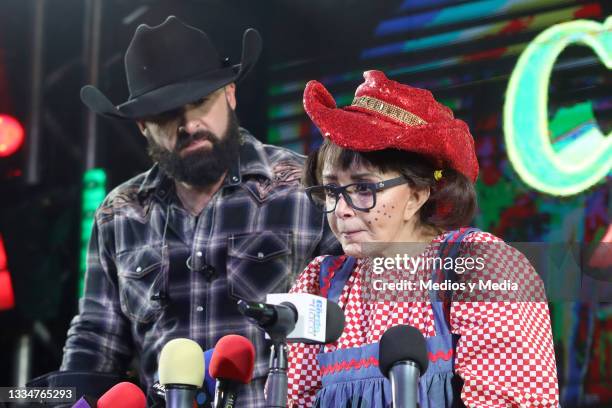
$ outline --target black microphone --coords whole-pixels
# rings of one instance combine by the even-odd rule
[[[379,368],[382,374],[391,381],[393,401],[393,408],[417,408],[419,376],[426,372],[428,365],[427,349],[425,339],[419,330],[412,326],[406,325],[398,325],[387,330],[383,335],[379,344]]]
[[[241,314],[252,319],[267,332],[270,337],[285,342],[300,342],[308,344],[325,344],[335,342],[341,335],[344,329],[345,316],[341,308],[335,303],[325,298],[310,294],[297,293],[293,294],[271,294],[267,296],[270,303],[248,302],[241,299],[238,303],[238,308]]]
[[[285,336],[292,332],[298,319],[298,312],[294,305],[288,302],[284,302],[278,305],[255,302],[250,302],[243,300],[238,300],[238,306],[239,312],[245,316],[255,320],[271,337],[277,334],[281,336]]]
[[[283,408],[287,406],[288,385],[287,370],[287,342],[301,342],[309,344],[324,344],[336,341],[343,333],[345,316],[342,310],[337,304],[319,296],[305,293],[269,294],[267,300],[271,304],[255,302],[249,302],[242,300],[238,302],[239,311],[245,316],[255,320],[266,332],[272,341],[268,378],[266,385],[266,408]]]

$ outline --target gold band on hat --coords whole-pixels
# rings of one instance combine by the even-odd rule
[[[356,106],[377,112],[411,126],[417,126],[427,124],[427,122],[416,115],[410,112],[396,106],[375,98],[367,96],[362,96],[360,97],[355,97],[352,103],[352,106]]]

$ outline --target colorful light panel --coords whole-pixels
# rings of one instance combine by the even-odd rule
[[[606,67],[612,68],[612,16],[608,18],[603,24],[587,20],[578,20],[553,26],[538,35],[527,47],[520,57],[511,75],[507,90],[504,108],[504,135],[509,158],[517,172],[525,183],[538,190],[552,195],[567,196],[579,193],[592,186],[607,176],[612,168],[612,137],[604,135],[595,122],[581,128],[573,136],[573,140],[557,151],[553,148],[548,117],[548,88],[553,67],[560,53],[568,46],[574,44],[584,45],[592,49]]]
[[[93,224],[95,211],[105,198],[106,192],[106,172],[102,169],[91,169],[86,171],[83,177],[82,207],[81,212],[81,234],[80,269],[79,267],[80,275],[78,290],[79,298],[84,294],[84,279],[87,266],[87,252],[88,244]]]

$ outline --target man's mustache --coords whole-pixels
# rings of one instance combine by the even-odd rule
[[[219,141],[215,134],[209,131],[203,130],[191,134],[181,129],[178,133],[177,144],[176,142],[175,151],[180,151],[190,145],[191,143],[202,140],[208,140],[214,145]]]

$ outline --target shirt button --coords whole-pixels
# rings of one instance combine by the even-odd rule
[[[136,273],[137,271],[138,273],[142,271],[142,269],[139,265],[136,269]]]
[[[264,253],[262,252],[258,252],[257,256],[259,259],[263,259],[264,257]]]
[[[198,251],[196,254],[197,257],[202,257],[203,254],[202,251]]]
[[[196,309],[197,312],[202,312],[204,310],[203,306],[197,306]]]

